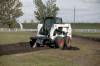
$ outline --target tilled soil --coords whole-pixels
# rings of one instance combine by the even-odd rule
[[[42,47],[33,49],[32,47],[31,49],[29,42],[23,42],[21,43],[12,44],[4,45],[0,45],[0,56],[5,55],[16,54],[20,53],[24,53],[29,52],[42,50],[49,49],[51,48]]]

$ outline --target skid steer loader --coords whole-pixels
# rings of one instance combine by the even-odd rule
[[[41,47],[48,46],[52,48],[59,48],[63,49],[67,47],[67,36],[70,31],[70,35],[71,33],[71,29],[72,31],[71,26],[70,24],[66,24],[62,23],[62,18],[56,17],[46,17],[43,21],[42,23],[38,24],[37,29],[38,29],[37,34],[37,36],[35,37],[31,37],[30,40],[30,46],[34,48],[37,47]]]

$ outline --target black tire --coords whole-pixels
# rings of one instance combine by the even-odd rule
[[[34,43],[35,45],[36,39],[32,39],[30,42],[30,47],[33,47]]]
[[[55,40],[55,48],[58,48],[63,49],[64,45],[64,39],[63,37],[57,37]],[[60,43],[62,43],[63,41],[63,44]],[[60,42],[59,43],[59,41],[60,41]]]
[[[30,47],[34,46],[33,45],[33,42],[31,40],[30,42]]]
[[[41,47],[39,43],[38,44],[37,42],[36,47]]]
[[[67,44],[68,42],[67,37],[64,37],[64,44],[63,49],[66,49],[67,48]]]

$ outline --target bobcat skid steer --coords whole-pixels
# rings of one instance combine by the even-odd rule
[[[66,24],[62,23],[62,18],[54,17],[46,17],[44,20],[44,22],[41,22],[44,24],[38,24],[37,30],[38,28],[37,36],[36,37],[32,37],[30,38],[31,42],[30,40],[30,46],[34,48],[37,47],[42,47],[47,46],[53,48],[61,48],[62,49],[67,47],[67,35],[70,34],[71,34],[71,29],[72,31],[71,26],[70,24]]]

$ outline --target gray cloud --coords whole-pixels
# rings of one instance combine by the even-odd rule
[[[83,2],[90,3],[100,4],[100,0],[82,0]]]

